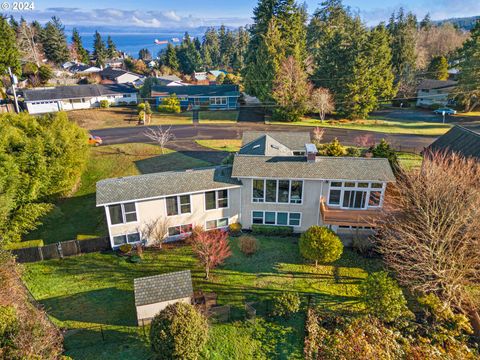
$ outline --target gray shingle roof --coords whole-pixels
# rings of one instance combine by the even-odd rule
[[[253,155],[276,156],[290,156],[294,153],[287,147],[279,142],[268,135],[263,135],[257,139],[245,145],[239,150],[239,154],[246,155]]]
[[[194,85],[181,87],[161,86],[156,85],[152,87],[152,97],[159,93],[175,94],[179,96],[239,96],[240,94],[238,85],[231,85]]]
[[[108,67],[99,72],[99,75],[103,78],[109,79],[111,80],[115,80],[119,77],[125,74],[130,74],[136,76],[141,77],[141,75],[124,70],[115,68]]]
[[[456,85],[458,81],[448,80],[447,80],[425,79],[418,85],[417,89],[419,90],[423,90],[440,89],[452,87]]]
[[[105,95],[115,95],[129,93],[136,93],[137,91],[133,88],[127,85],[113,84],[115,85],[105,85],[94,84],[90,85],[60,86],[52,88],[27,90],[24,91],[24,97],[26,101],[60,100],[82,98],[95,97]]]
[[[217,189],[238,186],[242,183],[231,177],[232,166],[220,166],[211,168],[173,172],[165,172],[118,178],[102,180],[96,183],[96,200],[97,206],[136,200],[145,199],[156,198],[170,195]]]
[[[379,158],[324,157],[317,157],[315,162],[308,163],[305,156],[292,156],[286,157],[282,156],[272,157],[235,155],[233,166],[232,176],[241,178],[246,177],[304,179],[347,180],[380,181],[394,182],[395,178],[389,163],[387,159]]]
[[[139,306],[179,299],[191,296],[193,295],[193,289],[190,270],[181,271],[134,279],[135,306]]]
[[[432,152],[440,151],[441,152],[454,152],[465,157],[474,157],[480,160],[480,134],[466,128],[456,125],[446,133],[440,137],[427,148],[427,151]]]
[[[309,132],[279,132],[271,131],[273,132],[251,131],[244,131],[242,139],[242,145],[245,145],[261,137],[262,136],[267,135],[284,145],[293,151],[305,151],[305,143],[311,143],[311,137]]]

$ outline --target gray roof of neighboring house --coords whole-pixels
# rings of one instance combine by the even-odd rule
[[[238,85],[195,85],[180,87],[176,87],[160,86],[156,85],[152,87],[152,93],[164,93],[171,94],[175,93],[176,95],[195,96],[240,96],[239,88]]]
[[[96,185],[96,200],[97,206],[145,199],[156,198],[171,195],[204,191],[242,185],[241,182],[231,177],[232,170],[232,166],[219,166],[217,167],[174,172],[165,172],[101,180]]]
[[[110,80],[115,80],[119,77],[125,74],[130,74],[138,77],[140,78],[143,76],[121,69],[120,69],[108,67],[98,73],[102,78],[106,78]]]
[[[25,101],[63,100],[68,99],[95,97],[105,95],[113,95],[129,93],[136,93],[137,91],[133,88],[127,85],[118,84],[108,85],[91,84],[91,85],[60,86],[52,88],[38,89],[26,90],[23,92]]]
[[[242,147],[266,134],[293,151],[305,151],[305,144],[311,143],[311,137],[309,132],[277,132],[273,131],[269,132],[255,131],[244,131],[242,139]]]
[[[257,139],[245,145],[240,149],[238,153],[244,155],[253,155],[276,156],[290,156],[294,153],[287,147],[279,142],[268,135],[263,135]]]
[[[139,306],[152,304],[189,297],[193,296],[193,289],[190,270],[185,270],[183,271],[173,272],[164,274],[134,279],[135,306]]]
[[[480,134],[461,126],[456,125],[446,133],[440,137],[426,149],[429,152],[453,152],[465,157],[474,157],[480,160]]]
[[[425,79],[418,85],[417,89],[420,90],[425,90],[440,89],[452,87],[456,85],[458,81],[448,80],[447,80]]]
[[[155,78],[161,81],[168,81],[170,82],[181,81],[181,78],[175,75],[162,75]]]
[[[381,158],[363,158],[341,157],[317,157],[315,162],[307,162],[306,157],[302,156],[277,156],[273,157],[236,155],[234,159],[232,176],[240,178],[244,177],[306,179],[345,180],[374,181],[381,181],[394,182],[395,178],[389,163],[387,159]]]

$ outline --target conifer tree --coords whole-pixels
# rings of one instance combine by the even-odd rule
[[[169,67],[173,70],[178,70],[179,66],[177,55],[177,51],[175,47],[171,44],[169,43],[166,50],[165,57],[165,65]]]
[[[54,16],[46,25],[43,32],[41,34],[41,39],[46,58],[50,61],[56,64],[61,64],[69,60],[70,55],[64,31],[64,27],[61,22],[60,19]]]
[[[14,74],[20,75],[21,71],[20,60],[20,55],[16,45],[15,38],[15,32],[10,25],[6,19],[0,16],[0,76],[4,76],[8,71],[9,66]]]
[[[448,63],[447,59],[443,56],[435,56],[431,61],[428,68],[428,73],[427,77],[430,78],[440,80],[447,80],[449,76],[448,69]]]
[[[109,59],[113,59],[117,57],[118,53],[116,46],[110,35],[107,38],[107,56]]]
[[[97,31],[96,30],[94,37],[94,47],[93,54],[96,59],[96,65],[101,67],[105,66],[105,62],[107,57],[107,50],[104,42],[99,32]]]
[[[88,63],[89,60],[88,51],[84,48],[81,37],[77,29],[75,28],[74,27],[72,34],[72,47],[74,50],[77,57],[77,60],[83,63]]]

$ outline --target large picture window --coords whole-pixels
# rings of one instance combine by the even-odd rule
[[[170,227],[168,229],[168,236],[177,236],[182,235],[189,234],[192,232],[192,228],[193,228],[192,224],[183,224],[185,225],[181,225]]]
[[[191,213],[191,202],[190,195],[183,195],[179,196],[166,197],[167,216],[172,216]]]
[[[205,206],[206,210],[211,210],[215,209],[228,208],[229,204],[228,195],[228,190],[226,189],[224,190],[213,191],[207,192],[205,194]]]
[[[365,182],[331,182],[328,197],[328,205],[335,206],[339,206],[346,209],[366,209],[372,207],[379,207],[382,205],[382,201],[385,188],[383,183],[371,182],[373,183]]]
[[[252,211],[252,223],[255,224],[269,225],[284,226],[292,226],[297,227],[301,225],[301,213],[287,212],[263,211]]]
[[[210,220],[206,221],[205,225],[206,230],[212,230],[214,229],[227,227],[229,222],[228,223],[228,218],[222,218],[220,219]]]
[[[270,203],[283,203],[300,204],[302,203],[303,187],[303,181],[299,180],[287,180],[265,179],[254,179],[252,183],[252,202],[257,203],[265,202]]]
[[[126,203],[124,204],[111,205],[107,208],[109,208],[110,221],[111,225],[123,224],[125,223],[136,222],[137,220],[136,206],[135,203]]]
[[[113,237],[113,242],[114,246],[120,246],[127,243],[131,243],[129,244],[140,242],[141,238],[140,239],[140,235],[138,232],[136,233],[117,235]]]

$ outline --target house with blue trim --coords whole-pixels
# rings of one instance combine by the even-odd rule
[[[182,110],[193,109],[224,110],[232,110],[238,108],[238,100],[240,93],[238,85],[193,85],[189,86],[176,87],[166,86],[153,86],[151,92],[151,97],[155,99],[157,106],[161,104],[162,100],[174,94],[179,98]]]

